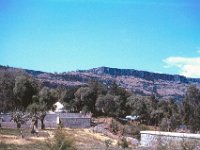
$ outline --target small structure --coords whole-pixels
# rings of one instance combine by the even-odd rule
[[[62,127],[79,128],[87,128],[91,126],[91,114],[73,113],[67,113],[67,110],[64,109],[64,105],[60,102],[56,102],[54,105],[55,107],[55,111],[48,111],[44,119],[44,123],[46,128],[57,128],[60,123],[62,124]],[[0,123],[3,129],[4,128],[16,128],[16,122],[15,124],[12,120],[11,122],[12,116],[12,114],[7,113],[5,114],[0,114]],[[36,130],[36,125],[35,127],[33,126],[34,124],[31,120],[27,120],[24,124],[21,125],[21,128],[30,128],[31,125],[32,129]],[[38,125],[39,129],[41,127],[41,123],[39,120]]]
[[[77,128],[87,128],[91,126],[91,115],[83,115],[79,113],[53,113],[55,114],[51,113],[52,114],[48,113],[45,118],[45,126],[48,128],[56,128],[58,124],[62,123],[63,128],[64,127]]]
[[[45,123],[46,127],[53,128],[57,127],[57,125],[61,123],[63,127],[78,128],[87,128],[91,126],[91,114],[73,113],[67,113],[67,110],[64,109],[64,105],[60,102],[57,102],[54,104],[55,108],[54,113],[53,111],[49,111],[46,116],[45,119]]]
[[[54,112],[59,113],[63,113],[67,111],[64,109],[64,106],[61,102],[57,102],[53,105],[55,108]]]
[[[83,115],[79,113],[62,113],[61,115],[60,113],[59,119],[63,126],[63,127],[78,128],[87,128],[91,126],[91,116],[89,115]]]

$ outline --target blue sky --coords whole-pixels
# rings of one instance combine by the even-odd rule
[[[16,0],[0,0],[0,64],[23,68],[53,72],[62,72],[80,69],[86,69],[103,66],[134,69],[173,74],[180,74],[191,77],[200,77],[200,1],[196,0]]]

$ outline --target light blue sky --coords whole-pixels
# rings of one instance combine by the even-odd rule
[[[122,68],[129,68],[141,70],[174,74],[182,74],[187,76],[200,77],[200,63],[200,1],[196,0],[0,0],[0,64],[23,68],[53,72],[61,72],[70,71],[78,69],[86,69],[103,66]]]

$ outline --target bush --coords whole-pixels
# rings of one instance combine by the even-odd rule
[[[140,131],[147,130],[149,130],[149,127],[145,125],[141,124],[142,125],[125,125],[124,128],[123,133],[124,135],[128,135],[138,139],[140,138]]]
[[[127,140],[123,137],[121,140],[121,141],[118,142],[118,145],[124,149],[129,147]]]
[[[159,125],[161,131],[168,131],[169,125],[168,119],[167,118],[163,118],[161,121],[161,123]]]
[[[140,133],[140,131],[138,126],[129,125],[125,125],[124,128],[123,133],[126,135],[136,135]]]
[[[116,134],[118,133],[116,132],[118,132],[120,127],[119,126],[120,123],[113,119],[112,120],[110,126],[111,132],[112,132]]]
[[[144,124],[140,124],[139,127],[140,131],[149,130],[151,130],[150,127]]]
[[[62,129],[57,129],[56,133],[55,134],[54,139],[51,141],[47,141],[47,143],[46,144],[48,149],[51,150],[76,150],[76,148],[75,148],[73,140],[68,137],[66,137]]]
[[[0,144],[0,149],[8,149],[8,148],[7,144],[6,144],[1,141]]]
[[[107,140],[105,140],[106,150],[108,150],[112,143],[113,142],[109,139]]]

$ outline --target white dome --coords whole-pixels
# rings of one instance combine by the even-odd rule
[[[57,102],[53,105],[56,106],[55,111],[56,112],[62,112],[64,109],[64,105],[59,102]]]

